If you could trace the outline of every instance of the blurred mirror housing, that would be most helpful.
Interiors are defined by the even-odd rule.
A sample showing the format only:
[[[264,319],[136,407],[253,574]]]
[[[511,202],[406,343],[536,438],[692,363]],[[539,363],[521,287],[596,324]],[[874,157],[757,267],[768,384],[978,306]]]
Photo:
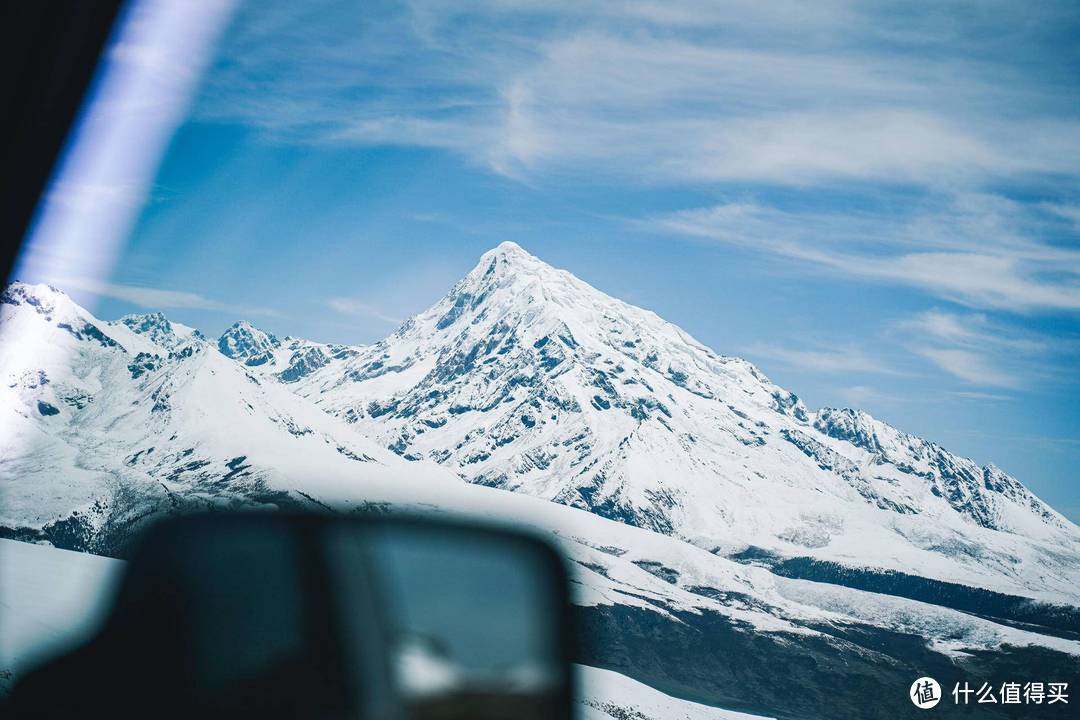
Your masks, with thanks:
[[[26,676],[15,689],[14,708],[20,717],[56,717],[77,712],[117,717],[192,717],[470,719],[570,718],[573,693],[572,642],[566,572],[558,552],[541,540],[517,531],[450,521],[387,516],[342,517],[334,515],[219,512],[172,518],[149,528],[137,547],[102,631],[84,646]]]

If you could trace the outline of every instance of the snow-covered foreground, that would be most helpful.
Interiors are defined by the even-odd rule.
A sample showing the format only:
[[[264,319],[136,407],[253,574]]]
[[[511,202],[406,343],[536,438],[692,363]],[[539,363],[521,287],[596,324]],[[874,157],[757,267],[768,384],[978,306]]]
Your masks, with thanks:
[[[124,566],[123,561],[10,540],[0,540],[0,694],[6,692],[19,673],[87,638],[99,625]],[[638,720],[723,720],[755,717],[674,698],[617,673],[578,664],[580,716],[585,720],[634,717]]]
[[[88,637],[102,620],[111,599],[111,593],[123,569],[123,561],[10,540],[0,540],[0,690],[4,690],[18,672]]]
[[[629,717],[635,720],[751,720],[760,716],[720,709],[672,697],[644,684],[612,671],[577,665],[581,693],[579,716],[580,720],[624,720]]]

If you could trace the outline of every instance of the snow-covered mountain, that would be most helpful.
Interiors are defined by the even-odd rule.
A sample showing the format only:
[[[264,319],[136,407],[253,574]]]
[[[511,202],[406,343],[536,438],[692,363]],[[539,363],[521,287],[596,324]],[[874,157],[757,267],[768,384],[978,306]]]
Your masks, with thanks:
[[[222,354],[239,362],[260,375],[269,375],[285,383],[296,382],[317,370],[358,355],[362,348],[343,345],[324,344],[311,341],[286,337],[282,340],[253,326],[249,321],[239,321],[226,330],[218,340],[217,347]]]
[[[439,303],[375,346],[335,346],[271,335],[240,322],[216,342],[157,313],[101,321],[54,287],[12,284],[0,298],[0,536],[120,556],[130,533],[149,517],[210,505],[404,509],[495,518],[549,534],[572,561],[584,663],[613,670],[676,695],[737,710],[784,717],[830,717],[848,715],[895,717],[896,704],[861,707],[856,701],[905,687],[928,670],[941,681],[977,672],[1067,672],[1080,656],[1080,543],[1077,529],[1014,480],[852,410],[811,411],[745,361],[718,355],[653,314],[616,301],[512,245],[497,247]],[[808,692],[793,696],[767,669],[776,666]],[[636,718],[600,701],[591,710]],[[840,680],[860,690],[837,701]],[[649,695],[644,706],[669,701]]]
[[[810,557],[849,566],[880,568],[1037,597],[1077,602],[1080,583],[1080,530],[1003,471],[956,456],[937,445],[905,433],[854,409],[823,409],[815,413],[745,360],[719,355],[659,316],[609,297],[565,271],[554,269],[511,242],[491,250],[438,304],[410,320],[388,338],[334,364],[326,364],[292,385],[294,390],[407,460],[436,461],[475,483],[527,493],[687,540],[720,554],[753,551],[781,557]]]
[[[15,283],[0,296],[0,365],[4,373],[0,396],[0,469],[4,490],[0,521],[10,534],[31,539],[44,537],[62,545],[108,551],[96,542],[119,543],[125,527],[138,520],[152,503],[180,506],[265,500],[298,500],[319,490],[319,483],[366,482],[458,483],[458,479],[429,462],[401,473],[400,459],[288,390],[277,378],[267,383],[241,363],[227,357],[195,330],[165,320],[161,315],[128,316],[112,323],[100,321],[55,288]],[[293,483],[303,477],[302,489]]]

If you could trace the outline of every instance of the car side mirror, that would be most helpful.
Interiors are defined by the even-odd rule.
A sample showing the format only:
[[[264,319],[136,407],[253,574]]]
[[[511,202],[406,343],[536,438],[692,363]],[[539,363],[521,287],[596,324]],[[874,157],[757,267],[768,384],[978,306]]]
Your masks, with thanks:
[[[573,700],[567,574],[557,553],[544,542],[519,532],[441,521],[379,517],[351,518],[317,515],[215,513],[170,519],[149,530],[134,554],[104,629],[86,646],[29,676],[15,689],[15,707],[37,716],[57,716],[77,707],[81,716],[99,709],[108,717],[213,717],[395,718],[401,720],[570,718]]]

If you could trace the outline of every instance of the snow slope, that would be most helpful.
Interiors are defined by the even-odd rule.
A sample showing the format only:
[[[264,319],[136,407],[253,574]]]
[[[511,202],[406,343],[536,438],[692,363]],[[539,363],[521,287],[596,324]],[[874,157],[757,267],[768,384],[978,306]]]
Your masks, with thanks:
[[[245,320],[232,325],[218,340],[217,347],[222,354],[243,364],[249,371],[261,376],[271,376],[284,383],[295,382],[319,369],[356,356],[363,348],[353,346],[326,344],[288,337],[282,340],[255,327]]]
[[[275,381],[265,382],[197,335],[154,316],[108,323],[98,320],[54,288],[16,284],[4,292],[0,309],[0,362],[4,380],[0,388],[0,470],[4,495],[0,525],[33,531],[55,522],[68,522],[67,533],[86,538],[110,522],[122,522],[143,511],[149,500],[168,504],[217,503],[291,493],[295,501],[338,483],[413,483],[425,486],[461,482],[431,462],[404,468],[398,457],[355,433],[341,421],[322,412]],[[303,494],[294,492],[296,478],[303,478]]]
[[[0,473],[0,525],[8,536],[103,552],[118,552],[129,529],[156,512],[224,504],[311,506],[404,502],[505,516],[515,505],[479,485],[514,490],[561,503],[531,503],[520,520],[581,539],[575,559],[609,573],[629,572],[639,592],[644,567],[665,567],[682,579],[662,575],[656,597],[684,608],[700,607],[704,598],[676,593],[680,582],[747,593],[773,609],[754,617],[754,627],[768,627],[785,614],[800,624],[819,615],[805,608],[780,611],[790,579],[723,559],[726,551],[754,546],[866,566],[887,567],[1077,605],[1077,530],[1018,484],[990,467],[983,485],[966,487],[971,505],[995,520],[982,522],[935,491],[943,465],[967,469],[967,462],[854,411],[809,412],[745,361],[717,356],[654,315],[602,295],[565,272],[554,270],[510,244],[497,248],[439,304],[371,348],[337,348],[341,355],[293,383],[255,367],[292,367],[284,353],[281,342],[239,322],[216,344],[158,314],[101,322],[57,289],[15,283],[3,293],[0,313]],[[898,496],[897,485],[909,487],[908,513],[878,501]],[[605,546],[619,547],[633,562],[613,568]],[[853,616],[872,622],[853,600],[844,605]],[[613,541],[630,528],[664,532],[638,532],[622,543]],[[246,362],[269,351],[273,357],[252,366]],[[607,592],[599,582],[583,598]],[[482,447],[489,457],[468,463]],[[689,557],[705,564],[685,569]],[[618,602],[642,604],[630,594]]]
[[[750,720],[759,716],[719,709],[675,698],[617,673],[587,666],[577,666],[583,697],[579,700],[581,720],[623,720],[628,717],[637,720]]]
[[[853,409],[823,409],[815,413],[748,362],[715,353],[657,315],[611,298],[566,272],[551,267],[509,242],[489,252],[443,299],[380,342],[311,372],[289,387],[405,459],[439,462],[474,483],[523,492],[678,537],[715,552],[733,554],[751,547],[786,557],[806,556],[847,566],[881,568],[1051,600],[1080,604],[1080,530],[995,466],[983,467]]]
[[[509,244],[492,251],[447,297],[384,341],[368,347],[327,346],[296,339],[279,340],[239,322],[217,343],[156,313],[102,322],[55,288],[14,283],[0,298],[0,536],[107,554],[122,554],[129,535],[150,517],[209,506],[371,508],[476,516],[530,529],[559,543],[570,560],[589,662],[723,705],[791,716],[827,717],[828,697],[797,707],[773,689],[751,688],[753,662],[809,668],[807,677],[827,688],[837,656],[873,690],[930,664],[1045,662],[1052,668],[1075,667],[1080,648],[1077,529],[1014,480],[849,409],[812,412],[745,361],[717,355],[654,315],[614,300]],[[844,568],[883,568],[1060,603],[1054,607],[980,590],[969,603],[948,601],[961,585],[931,586],[930,603],[793,577],[762,558],[842,562]],[[668,700],[651,696],[639,705],[646,718]],[[712,648],[713,637],[739,654],[728,657]]]
[[[16,672],[26,669],[88,638],[103,620],[114,587],[119,578],[123,563],[113,559],[10,540],[0,540],[0,694],[5,693]]]

